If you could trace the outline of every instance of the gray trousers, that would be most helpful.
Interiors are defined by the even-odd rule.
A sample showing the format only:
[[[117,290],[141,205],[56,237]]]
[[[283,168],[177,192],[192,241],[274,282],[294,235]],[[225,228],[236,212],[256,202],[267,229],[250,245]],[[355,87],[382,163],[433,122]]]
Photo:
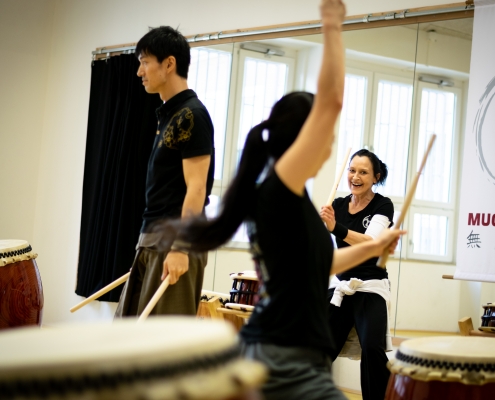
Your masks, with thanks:
[[[336,388],[331,375],[331,360],[327,355],[312,349],[299,347],[288,347],[259,343],[249,344],[243,343],[242,352],[246,358],[260,361],[269,369],[269,378],[261,389],[266,400],[317,400],[330,399],[347,400],[340,390]]]
[[[169,252],[159,252],[153,247],[139,247],[133,264],[130,276],[123,289],[115,315],[115,318],[130,316],[139,316],[147,305],[162,282],[161,277],[163,270],[163,262]],[[207,253],[189,253],[189,270],[181,276],[177,283],[169,286],[149,315],[196,315],[199,305],[203,281],[204,271],[207,261]]]

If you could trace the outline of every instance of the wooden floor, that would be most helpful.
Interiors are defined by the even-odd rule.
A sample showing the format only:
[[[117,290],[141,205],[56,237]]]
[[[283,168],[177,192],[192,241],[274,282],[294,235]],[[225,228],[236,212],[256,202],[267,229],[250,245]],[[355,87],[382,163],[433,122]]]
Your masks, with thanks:
[[[405,330],[396,330],[395,332],[395,336],[405,338],[411,339],[421,337],[444,336],[458,336],[460,332],[439,332],[435,331]]]
[[[350,400],[362,400],[362,396],[360,394],[356,394],[344,391],[343,390],[344,395]]]

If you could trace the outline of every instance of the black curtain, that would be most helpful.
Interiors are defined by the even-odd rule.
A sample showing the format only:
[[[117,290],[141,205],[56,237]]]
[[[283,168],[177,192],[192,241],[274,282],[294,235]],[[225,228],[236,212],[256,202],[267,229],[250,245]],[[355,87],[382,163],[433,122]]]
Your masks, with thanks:
[[[135,254],[135,250],[144,211],[145,183],[147,164],[156,131],[157,122],[155,112],[161,103],[159,96],[147,94],[142,86],[141,79],[137,77],[138,61],[134,55],[119,55],[106,60],[94,61],[92,69],[83,190],[79,258],[76,294],[87,297],[129,271]],[[123,287],[122,285],[99,298],[103,301],[118,301]]]

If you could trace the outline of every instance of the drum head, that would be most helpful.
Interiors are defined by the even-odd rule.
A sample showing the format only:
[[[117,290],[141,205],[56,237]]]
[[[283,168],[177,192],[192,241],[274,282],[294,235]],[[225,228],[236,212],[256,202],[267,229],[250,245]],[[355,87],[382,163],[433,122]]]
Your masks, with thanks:
[[[31,247],[27,241],[21,240],[0,240],[0,267],[17,262],[32,259],[37,257],[37,254],[33,252]]]
[[[18,250],[24,248],[28,246],[28,242],[23,240],[17,240],[11,239],[9,240],[0,240],[0,253]]]
[[[414,379],[426,381],[433,380],[460,382],[467,384],[482,384],[495,381],[495,342],[494,338],[446,336],[448,337],[434,337],[413,339],[402,342],[396,355],[396,359],[391,362],[391,372],[409,376]]]
[[[247,270],[247,271],[240,272],[236,273],[231,273],[230,275],[231,279],[244,280],[249,280],[258,281],[258,277],[257,276],[256,271]]]
[[[41,393],[77,398],[90,393],[113,393],[109,398],[120,398],[166,399],[173,398],[202,399],[222,399],[230,397],[250,387],[256,387],[263,381],[265,372],[261,365],[240,358],[236,334],[230,325],[221,321],[201,320],[191,317],[151,317],[143,324],[137,324],[135,319],[117,321],[111,324],[81,324],[41,329],[23,328],[0,333],[0,346],[2,353],[0,360],[0,393],[13,398],[28,396],[30,390],[36,398]]]

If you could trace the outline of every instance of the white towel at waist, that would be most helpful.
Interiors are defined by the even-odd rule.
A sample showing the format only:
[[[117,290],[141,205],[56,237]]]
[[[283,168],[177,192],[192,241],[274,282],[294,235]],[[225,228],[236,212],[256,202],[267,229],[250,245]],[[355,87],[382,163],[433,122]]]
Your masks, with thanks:
[[[358,291],[378,294],[385,300],[387,309],[386,351],[393,351],[389,320],[390,298],[390,282],[388,279],[363,281],[356,278],[352,278],[348,281],[341,281],[335,276],[333,276],[330,282],[330,289],[335,288],[333,296],[330,303],[338,307],[341,305],[344,295],[353,295]],[[339,355],[341,357],[348,357],[354,359],[360,359],[361,350],[359,342],[356,338],[357,334],[354,327],[349,334],[347,341]]]

